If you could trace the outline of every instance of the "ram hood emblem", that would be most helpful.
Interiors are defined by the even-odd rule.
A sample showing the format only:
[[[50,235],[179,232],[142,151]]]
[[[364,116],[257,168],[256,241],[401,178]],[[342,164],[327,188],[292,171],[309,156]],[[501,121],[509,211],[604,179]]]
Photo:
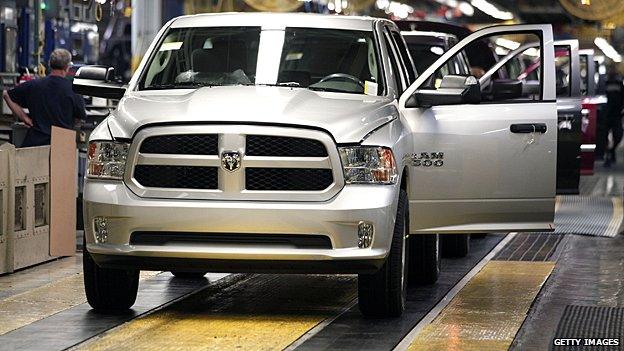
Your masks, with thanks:
[[[237,151],[224,151],[221,155],[221,166],[226,170],[230,172],[237,171],[241,166],[241,154]]]

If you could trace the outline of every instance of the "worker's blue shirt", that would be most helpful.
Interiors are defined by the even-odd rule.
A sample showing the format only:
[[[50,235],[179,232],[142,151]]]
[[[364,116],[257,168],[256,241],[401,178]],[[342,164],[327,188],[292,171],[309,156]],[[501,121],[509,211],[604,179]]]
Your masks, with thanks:
[[[72,83],[67,79],[57,76],[48,76],[43,78],[26,82],[19,85],[8,92],[10,98],[20,106],[29,110],[29,115],[33,122],[33,127],[29,128],[23,147],[43,145],[50,144],[51,127],[54,126],[70,129],[74,129],[74,123],[76,119],[86,119],[84,99],[80,96],[74,93],[72,89]]]

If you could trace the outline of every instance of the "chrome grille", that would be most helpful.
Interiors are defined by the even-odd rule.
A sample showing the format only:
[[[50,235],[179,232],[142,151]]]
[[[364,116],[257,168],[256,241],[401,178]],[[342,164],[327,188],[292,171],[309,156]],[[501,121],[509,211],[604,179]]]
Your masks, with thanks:
[[[344,184],[340,159],[333,139],[324,132],[297,128],[236,125],[202,125],[198,126],[169,126],[145,128],[137,133],[129,152],[129,165],[125,177],[126,183],[133,192],[142,197],[188,199],[292,201],[324,201],[337,194]],[[239,153],[240,160],[239,169],[227,170],[223,167],[221,157],[225,152],[229,155]]]

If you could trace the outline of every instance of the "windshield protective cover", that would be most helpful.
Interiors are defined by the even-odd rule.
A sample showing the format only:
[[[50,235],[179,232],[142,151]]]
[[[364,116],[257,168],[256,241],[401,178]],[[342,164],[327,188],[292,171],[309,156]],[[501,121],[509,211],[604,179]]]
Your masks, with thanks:
[[[243,85],[273,85],[322,91],[375,95],[380,95],[383,91],[381,71],[379,64],[377,44],[371,31],[316,28],[263,29],[259,27],[198,27],[169,29],[147,65],[139,86],[139,90],[174,89],[190,89],[208,86]]]

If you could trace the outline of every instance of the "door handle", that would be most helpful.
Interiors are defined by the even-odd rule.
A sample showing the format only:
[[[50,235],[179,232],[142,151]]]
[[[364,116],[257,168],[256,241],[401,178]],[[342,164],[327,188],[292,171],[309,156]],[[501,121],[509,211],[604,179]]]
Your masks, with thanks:
[[[546,133],[547,129],[547,127],[545,123],[526,123],[524,124],[512,124],[510,127],[510,131],[513,133]]]

